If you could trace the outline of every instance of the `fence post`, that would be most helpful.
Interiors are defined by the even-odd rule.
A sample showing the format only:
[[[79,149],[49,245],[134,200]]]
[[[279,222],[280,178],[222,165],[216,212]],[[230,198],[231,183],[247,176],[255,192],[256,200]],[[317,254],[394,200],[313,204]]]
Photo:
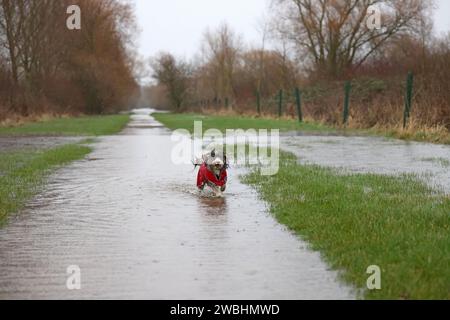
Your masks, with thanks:
[[[229,101],[228,97],[225,97],[225,108],[228,108],[229,106]]]
[[[282,114],[282,110],[283,98],[283,90],[281,89],[280,88],[279,97],[278,113],[278,117],[281,118]]]
[[[414,76],[412,72],[409,72],[407,78],[406,92],[405,99],[405,106],[403,124],[403,128],[406,129],[411,113],[412,105],[413,86],[414,80]]]
[[[261,115],[261,98],[260,91],[258,90],[256,91],[257,107],[257,111],[258,115]]]
[[[343,124],[346,125],[348,124],[349,116],[349,109],[350,97],[351,85],[351,81],[347,81],[345,84],[345,92],[344,107],[343,120]]]
[[[299,119],[299,122],[303,122],[303,116],[301,102],[301,92],[299,88],[296,88],[295,91],[296,101],[297,107],[297,111]]]

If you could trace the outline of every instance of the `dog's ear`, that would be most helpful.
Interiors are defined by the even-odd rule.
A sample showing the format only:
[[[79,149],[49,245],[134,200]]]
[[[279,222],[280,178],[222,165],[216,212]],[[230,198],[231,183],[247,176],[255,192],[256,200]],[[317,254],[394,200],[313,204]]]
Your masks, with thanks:
[[[229,168],[229,164],[228,163],[226,154],[223,155],[224,159],[224,165],[225,169],[228,169]]]

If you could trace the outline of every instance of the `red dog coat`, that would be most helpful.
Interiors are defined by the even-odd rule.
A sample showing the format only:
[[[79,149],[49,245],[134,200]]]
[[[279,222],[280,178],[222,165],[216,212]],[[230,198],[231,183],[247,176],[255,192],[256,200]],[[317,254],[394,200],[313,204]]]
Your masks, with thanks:
[[[208,168],[206,164],[201,165],[198,175],[197,182],[197,184],[198,188],[203,189],[206,183],[212,183],[215,185],[219,187],[223,187],[226,185],[227,181],[227,172],[225,168],[221,170],[219,178],[211,171]]]

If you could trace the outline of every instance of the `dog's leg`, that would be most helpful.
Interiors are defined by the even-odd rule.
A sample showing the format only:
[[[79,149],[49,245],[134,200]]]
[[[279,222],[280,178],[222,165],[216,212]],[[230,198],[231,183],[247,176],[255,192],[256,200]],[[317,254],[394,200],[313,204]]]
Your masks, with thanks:
[[[222,193],[221,188],[216,187],[214,191],[214,196],[218,198],[219,198],[223,197],[223,191]]]

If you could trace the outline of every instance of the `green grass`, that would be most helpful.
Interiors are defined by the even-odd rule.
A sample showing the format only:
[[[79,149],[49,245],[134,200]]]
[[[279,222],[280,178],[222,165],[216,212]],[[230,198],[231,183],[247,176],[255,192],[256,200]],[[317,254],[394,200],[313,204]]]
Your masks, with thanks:
[[[224,133],[226,129],[280,129],[280,131],[299,131],[315,133],[321,132],[334,133],[339,133],[343,135],[372,136],[379,136],[410,141],[428,142],[440,144],[450,144],[450,135],[446,132],[437,132],[431,131],[427,132],[421,131],[417,131],[413,133],[395,130],[369,129],[361,129],[341,128],[323,125],[319,123],[309,122],[300,123],[296,120],[283,119],[259,118],[244,116],[205,115],[188,113],[184,114],[168,113],[156,113],[152,115],[160,122],[170,129],[174,130],[179,129],[186,129],[192,133],[194,125],[194,121],[203,121],[203,131],[210,129],[218,129]]]
[[[343,280],[362,290],[366,287],[367,276],[366,271],[369,266],[376,265],[382,269],[382,289],[374,291],[364,290],[364,297],[370,299],[450,299],[450,197],[435,192],[411,176],[393,177],[369,174],[359,174],[345,175],[337,171],[310,165],[299,165],[292,154],[282,153],[280,170],[277,175],[270,177],[261,176],[256,169],[243,178],[244,182],[254,186],[269,204],[272,212],[279,221],[289,227],[310,244],[312,249],[320,251],[326,261],[333,269],[340,270]]]
[[[163,124],[170,129],[174,130],[179,129],[186,129],[192,133],[194,128],[194,121],[203,121],[203,131],[214,128],[224,132],[228,129],[241,129],[245,130],[250,129],[279,129],[282,131],[293,131],[297,130],[314,132],[325,131],[333,131],[333,129],[316,123],[300,123],[295,120],[255,118],[242,116],[214,116],[195,114],[156,113],[152,115],[155,119]]]
[[[120,132],[126,125],[129,121],[129,115],[112,115],[110,116],[96,116],[73,118],[62,118],[45,121],[30,123],[16,127],[0,127],[0,135],[10,135],[18,136],[37,135],[52,136],[56,135],[75,136],[90,136],[111,135]]]
[[[36,194],[45,181],[45,179],[52,169],[63,165],[75,160],[80,159],[92,151],[88,146],[80,144],[72,144],[53,149],[41,151],[25,151],[10,153],[0,153],[0,226],[4,225],[7,215],[18,212],[31,197]]]

